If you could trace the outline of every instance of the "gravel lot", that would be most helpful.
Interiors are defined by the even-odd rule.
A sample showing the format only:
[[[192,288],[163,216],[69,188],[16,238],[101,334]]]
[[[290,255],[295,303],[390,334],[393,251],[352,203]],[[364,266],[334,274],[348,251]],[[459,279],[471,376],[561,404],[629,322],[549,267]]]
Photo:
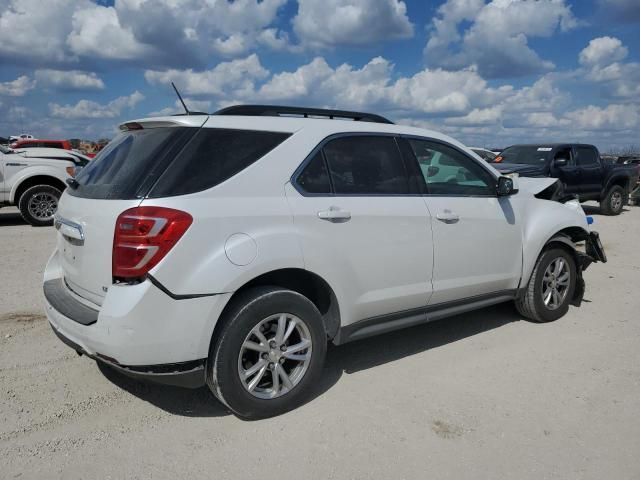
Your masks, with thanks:
[[[26,227],[15,209],[0,209],[0,478],[260,478],[264,480],[297,477],[307,479],[347,478],[530,479],[640,479],[640,296],[637,291],[640,280],[640,208],[630,207],[619,217],[602,217],[594,206],[584,208],[594,216],[610,261],[592,266],[586,273],[587,291],[584,304],[553,324],[537,325],[522,320],[510,303],[329,350],[325,381],[317,397],[304,407],[278,418],[248,423],[229,415],[205,388],[194,391],[139,383],[104,369],[67,348],[53,335],[42,312],[41,274],[54,243],[54,229]]]

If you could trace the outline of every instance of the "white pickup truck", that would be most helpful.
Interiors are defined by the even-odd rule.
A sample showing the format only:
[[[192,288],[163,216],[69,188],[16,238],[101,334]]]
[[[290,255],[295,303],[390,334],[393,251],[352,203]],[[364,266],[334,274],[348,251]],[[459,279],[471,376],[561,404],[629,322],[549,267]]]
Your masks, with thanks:
[[[84,166],[89,162],[89,158],[79,153],[65,150],[48,148],[11,149],[0,145],[0,207],[14,205],[18,207],[24,220],[34,226],[42,226],[51,225],[58,205],[58,200],[67,185],[66,181],[74,176],[76,169]]]

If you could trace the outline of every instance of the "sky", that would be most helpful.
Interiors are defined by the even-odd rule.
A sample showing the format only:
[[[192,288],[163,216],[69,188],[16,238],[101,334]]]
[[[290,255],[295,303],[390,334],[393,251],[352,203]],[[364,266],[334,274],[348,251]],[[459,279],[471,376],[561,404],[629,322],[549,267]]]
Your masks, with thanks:
[[[29,133],[41,138],[95,138],[113,137],[119,124],[129,119],[177,113],[182,110],[169,83],[174,80],[192,110],[211,112],[228,105],[254,103],[349,109],[379,113],[395,121],[446,133],[470,146],[498,147],[525,142],[576,141],[595,144],[604,152],[640,144],[640,0],[131,0],[0,0],[0,136]]]

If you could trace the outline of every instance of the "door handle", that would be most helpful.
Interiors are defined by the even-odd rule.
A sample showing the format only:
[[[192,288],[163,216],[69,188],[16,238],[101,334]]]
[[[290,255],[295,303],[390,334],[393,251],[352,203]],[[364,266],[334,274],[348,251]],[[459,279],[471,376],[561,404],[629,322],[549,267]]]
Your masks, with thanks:
[[[447,224],[452,224],[456,223],[460,220],[459,215],[447,210],[446,210],[442,213],[438,213],[436,216],[437,219]]]
[[[320,211],[318,213],[318,217],[323,220],[329,221],[333,223],[343,223],[351,219],[351,213],[347,211],[342,210],[337,207],[331,206],[328,210]]]

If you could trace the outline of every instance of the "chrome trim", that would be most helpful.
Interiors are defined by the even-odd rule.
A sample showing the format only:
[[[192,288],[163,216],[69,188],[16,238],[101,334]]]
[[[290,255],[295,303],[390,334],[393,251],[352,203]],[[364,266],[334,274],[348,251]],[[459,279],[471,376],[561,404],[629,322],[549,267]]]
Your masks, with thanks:
[[[57,214],[54,217],[54,226],[63,236],[71,238],[82,241],[86,240],[85,239],[82,225],[66,219],[61,216]]]

